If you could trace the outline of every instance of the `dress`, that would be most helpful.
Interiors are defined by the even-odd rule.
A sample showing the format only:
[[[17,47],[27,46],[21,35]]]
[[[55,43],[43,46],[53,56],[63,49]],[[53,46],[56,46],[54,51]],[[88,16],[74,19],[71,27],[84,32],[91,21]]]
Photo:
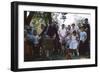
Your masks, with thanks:
[[[77,49],[78,45],[78,41],[76,40],[77,38],[77,36],[72,35],[71,37],[71,41],[69,45],[69,48],[72,49]]]

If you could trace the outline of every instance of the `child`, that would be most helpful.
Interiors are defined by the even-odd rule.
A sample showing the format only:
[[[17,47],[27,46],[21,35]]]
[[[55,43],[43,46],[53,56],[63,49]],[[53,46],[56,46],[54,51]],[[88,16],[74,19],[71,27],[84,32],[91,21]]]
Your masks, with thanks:
[[[36,58],[40,56],[40,52],[39,39],[40,39],[38,35],[36,30],[34,30],[33,33],[33,56]]]
[[[35,45],[39,44],[39,37],[36,30],[34,30],[33,33],[33,40],[34,38],[33,44]]]
[[[31,60],[32,58],[32,45],[28,37],[27,36],[28,34],[26,30],[24,30],[24,61]]]
[[[69,32],[73,33],[73,31],[76,31],[77,34],[79,31],[79,27],[77,26],[73,23],[71,26],[71,31]]]
[[[87,33],[85,31],[85,27],[81,27],[80,30],[81,30],[79,34],[80,35],[80,39],[79,50],[80,55],[83,56],[85,55],[86,49],[84,49],[88,46],[85,46],[85,44],[87,37]]]
[[[66,49],[68,49],[71,41],[71,34],[69,33],[67,33],[67,36],[65,38],[65,45]]]
[[[71,36],[69,45],[69,49],[67,49],[67,59],[71,59],[73,55],[73,54],[77,54],[78,56],[78,36],[76,32],[77,31],[73,31],[73,32]]]

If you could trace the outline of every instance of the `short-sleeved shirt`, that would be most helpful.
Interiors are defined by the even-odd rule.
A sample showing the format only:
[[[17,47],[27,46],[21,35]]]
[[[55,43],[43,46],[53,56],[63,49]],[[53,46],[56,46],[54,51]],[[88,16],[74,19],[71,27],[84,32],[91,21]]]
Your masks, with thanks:
[[[86,32],[80,32],[80,41],[84,41],[83,42],[86,40],[87,34]]]
[[[61,37],[65,37],[66,35],[66,29],[65,28],[63,29],[59,29],[59,32],[58,32]]]

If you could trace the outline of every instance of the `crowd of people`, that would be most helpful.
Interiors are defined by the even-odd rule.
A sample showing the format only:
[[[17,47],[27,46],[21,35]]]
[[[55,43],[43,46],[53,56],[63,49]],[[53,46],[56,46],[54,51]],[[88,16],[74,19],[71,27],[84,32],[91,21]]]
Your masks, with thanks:
[[[60,53],[64,54],[65,58],[67,59],[71,59],[74,57],[72,56],[77,56],[81,58],[82,57],[86,58],[90,58],[90,23],[89,25],[88,20],[87,17],[84,21],[84,25],[83,23],[82,26],[78,26],[78,25],[74,23],[70,25],[67,25],[67,28],[65,25],[67,24],[62,24],[60,28],[57,24],[57,22],[53,22],[50,24],[45,26],[44,24],[41,24],[41,28],[42,32],[39,34],[38,34],[36,29],[29,27],[31,26],[26,26],[24,30],[24,43],[26,39],[27,40],[29,41],[31,46],[32,46],[32,57],[37,58],[41,57],[41,58],[45,57],[49,57],[49,56],[52,52],[52,55],[56,55],[55,54],[59,55]],[[48,43],[45,41],[51,42],[52,43]],[[50,45],[48,46],[46,48],[46,45]],[[46,42],[45,44],[42,43]]]

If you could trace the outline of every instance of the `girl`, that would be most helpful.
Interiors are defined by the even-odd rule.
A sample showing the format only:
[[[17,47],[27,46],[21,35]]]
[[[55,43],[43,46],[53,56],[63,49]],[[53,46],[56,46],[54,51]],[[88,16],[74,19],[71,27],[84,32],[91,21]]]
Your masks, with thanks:
[[[67,49],[67,59],[71,59],[73,55],[73,54],[77,54],[78,56],[78,45],[79,43],[78,42],[79,38],[78,40],[78,36],[76,32],[77,31],[73,31],[73,33],[71,35],[69,45],[69,49]]]

